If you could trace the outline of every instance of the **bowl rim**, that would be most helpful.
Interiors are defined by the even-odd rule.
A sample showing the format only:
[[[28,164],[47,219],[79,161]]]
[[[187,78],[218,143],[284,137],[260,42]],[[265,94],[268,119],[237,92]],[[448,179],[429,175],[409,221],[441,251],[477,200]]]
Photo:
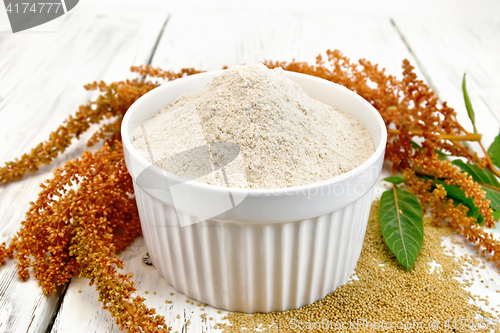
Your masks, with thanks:
[[[361,164],[347,172],[325,180],[313,183],[302,185],[287,187],[260,189],[261,188],[248,188],[226,187],[217,185],[213,185],[194,181],[190,181],[192,188],[224,194],[229,190],[235,194],[259,196],[260,195],[271,195],[276,196],[293,192],[297,193],[311,190],[315,188],[332,185],[343,181],[359,173],[362,173],[375,164],[382,154],[385,154],[385,150],[387,139],[387,130],[383,119],[378,111],[369,102],[353,91],[342,85],[317,77],[311,75],[284,70],[286,76],[290,76],[307,77],[307,79],[314,80],[342,90],[369,107],[370,112],[374,114],[380,131],[380,140],[373,154]],[[164,83],[143,95],[134,102],[126,112],[121,125],[121,129],[122,143],[124,148],[134,160],[138,162],[146,168],[152,168],[153,173],[159,173],[172,179],[183,179],[178,176],[164,170],[143,158],[132,145],[132,138],[126,130],[130,121],[136,112],[141,109],[141,105],[146,100],[180,82],[185,83],[190,80],[199,80],[206,76],[218,76],[226,70],[217,70],[215,71],[209,71],[188,76]]]

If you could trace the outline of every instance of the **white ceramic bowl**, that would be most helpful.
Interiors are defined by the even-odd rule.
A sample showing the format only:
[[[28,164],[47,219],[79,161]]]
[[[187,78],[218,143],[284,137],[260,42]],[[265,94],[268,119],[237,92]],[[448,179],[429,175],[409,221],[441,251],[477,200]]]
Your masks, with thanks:
[[[164,84],[138,99],[128,110],[121,125],[126,165],[132,177],[145,241],[154,266],[167,282],[189,297],[216,307],[232,311],[253,312],[280,311],[299,307],[319,300],[348,281],[355,268],[362,247],[375,184],[381,171],[387,137],[385,125],[377,110],[361,97],[344,87],[319,78],[285,71],[286,76],[298,83],[309,96],[356,117],[368,131],[374,141],[375,153],[365,162],[353,170],[329,180],[307,185],[282,189],[234,189],[183,180],[151,164],[134,149],[132,133],[135,129],[183,94],[200,90],[222,71],[216,71],[194,75]]]

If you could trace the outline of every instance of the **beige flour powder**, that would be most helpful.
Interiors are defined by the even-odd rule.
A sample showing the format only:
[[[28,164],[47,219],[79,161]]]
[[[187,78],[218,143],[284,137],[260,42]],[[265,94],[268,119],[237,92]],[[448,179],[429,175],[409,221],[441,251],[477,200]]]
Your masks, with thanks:
[[[286,78],[281,68],[271,70],[261,64],[231,67],[200,91],[182,96],[134,132],[134,146],[143,157],[170,172],[182,177],[210,184],[244,188],[274,188],[296,186],[322,181],[349,171],[364,162],[374,151],[374,145],[368,133],[355,118],[307,96],[297,84]],[[213,146],[217,142],[232,143],[225,146]]]

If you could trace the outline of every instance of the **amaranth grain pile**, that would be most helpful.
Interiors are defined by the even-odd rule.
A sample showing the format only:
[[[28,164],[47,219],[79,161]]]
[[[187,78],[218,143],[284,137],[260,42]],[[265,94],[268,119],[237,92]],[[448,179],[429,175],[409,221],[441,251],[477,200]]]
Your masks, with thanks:
[[[201,91],[183,95],[134,132],[134,146],[142,156],[168,171],[183,177],[211,184],[245,188],[272,188],[296,186],[322,181],[349,171],[364,162],[374,151],[374,145],[369,134],[356,119],[306,95],[299,85],[287,78],[281,68],[271,70],[261,64],[232,67],[216,78]],[[225,176],[214,165],[214,152],[210,148],[213,142],[227,142],[234,143],[237,151],[227,152],[238,157],[225,167]]]
[[[424,228],[425,240],[420,254],[411,271],[404,271],[383,240],[378,219],[380,201],[373,202],[367,227],[363,248],[352,279],[318,302],[297,309],[281,312],[247,314],[243,313],[228,313],[214,328],[222,329],[221,333],[240,332],[423,332],[500,332],[500,320],[497,310],[485,311],[478,305],[484,301],[488,308],[493,305],[488,300],[472,294],[465,288],[472,284],[468,273],[480,264],[479,260],[466,256],[457,256],[445,248],[442,237],[451,237],[454,233],[449,227],[435,227],[430,218],[424,218]]]

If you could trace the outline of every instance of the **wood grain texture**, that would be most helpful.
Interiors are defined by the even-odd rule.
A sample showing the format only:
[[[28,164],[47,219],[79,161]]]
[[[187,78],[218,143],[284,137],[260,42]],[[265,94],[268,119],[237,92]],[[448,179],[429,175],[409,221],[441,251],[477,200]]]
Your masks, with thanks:
[[[101,79],[110,81],[127,78],[130,65],[148,63],[159,33],[168,17],[167,11],[144,11],[140,10],[121,12],[106,6],[92,7],[80,5],[68,14],[44,26],[46,33],[0,34],[0,141],[2,145],[0,152],[0,164],[20,155],[48,137],[50,132],[56,129],[68,115],[73,114],[80,104],[84,103],[93,95],[82,88],[84,84]],[[58,296],[44,297],[34,278],[23,283],[18,280],[14,261],[0,267],[0,332],[44,332],[55,314]],[[78,157],[86,147],[83,140],[70,147],[68,151],[49,166],[44,166],[36,173],[18,182],[0,186],[0,242],[8,241],[18,229],[30,202],[36,199],[40,183],[50,176],[50,171],[68,159]]]
[[[362,13],[348,15],[333,11],[324,13],[316,12],[267,11],[251,9],[243,11],[234,9],[220,10],[207,10],[196,11],[178,11],[172,16],[153,58],[152,64],[163,68],[177,70],[183,67],[194,67],[205,70],[216,70],[228,65],[259,62],[266,60],[290,60],[294,58],[301,61],[314,62],[317,55],[329,49],[339,49],[352,59],[366,58],[386,68],[388,72],[396,75],[400,73],[403,58],[413,59],[397,32],[391,24],[388,16]]]

